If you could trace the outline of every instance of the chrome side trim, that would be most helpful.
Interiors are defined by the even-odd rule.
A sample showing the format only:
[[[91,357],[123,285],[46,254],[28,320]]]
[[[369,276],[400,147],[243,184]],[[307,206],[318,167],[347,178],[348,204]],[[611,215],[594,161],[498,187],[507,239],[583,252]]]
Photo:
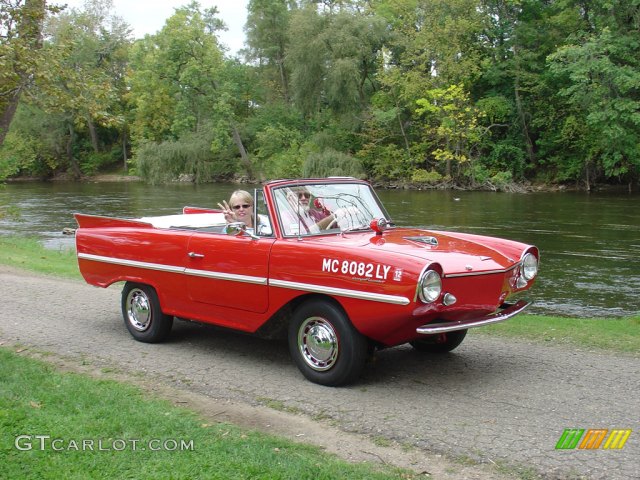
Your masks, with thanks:
[[[122,259],[117,258],[83,253],[78,253],[78,258],[94,261],[112,264],[155,270],[176,273],[184,273],[185,269],[184,267],[180,267],[168,265],[153,263]]]
[[[496,274],[503,274],[508,272],[518,267],[521,262],[517,262],[517,263],[510,267],[505,269],[487,271],[479,272],[466,273],[444,274],[442,278],[454,278],[461,277],[476,276]]]
[[[408,305],[411,301],[405,297],[382,294],[372,293],[362,291],[346,289],[288,281],[271,279],[268,284],[271,286],[306,291],[316,293],[321,293],[373,301],[402,305]]]
[[[242,275],[201,270],[188,268],[183,272],[188,275],[211,278],[219,280],[223,280],[262,285],[267,285],[267,278],[263,277],[257,277]]]
[[[279,280],[269,280],[263,277],[257,277],[201,270],[153,263],[122,259],[91,254],[79,253],[77,257],[87,260],[167,272],[210,278],[214,279],[262,285],[268,285],[281,288],[286,288],[316,293],[324,293],[347,297],[400,305],[408,305],[411,301],[405,297],[373,293],[368,292],[317,285]]]
[[[445,322],[428,324],[417,328],[416,331],[419,334],[437,334],[467,329],[489,325],[507,320],[518,314],[528,307],[531,303],[524,300],[521,300],[514,304],[503,304],[502,310],[495,313],[486,315],[473,319],[457,321]]]
[[[213,279],[224,280],[262,285],[267,285],[267,278],[215,272],[161,264],[122,259],[111,257],[82,253],[78,253],[78,257],[87,260],[146,269],[197,276],[212,278]]]

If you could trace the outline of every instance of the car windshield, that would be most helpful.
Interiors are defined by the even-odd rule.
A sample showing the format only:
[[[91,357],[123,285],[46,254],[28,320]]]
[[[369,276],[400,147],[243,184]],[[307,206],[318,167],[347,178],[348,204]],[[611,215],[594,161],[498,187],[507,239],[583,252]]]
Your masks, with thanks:
[[[332,184],[303,184],[278,188],[274,192],[277,209],[284,235],[298,236],[349,231],[368,228],[372,219],[384,218],[389,220],[388,215],[377,199],[375,194],[369,185],[356,183],[334,183]]]

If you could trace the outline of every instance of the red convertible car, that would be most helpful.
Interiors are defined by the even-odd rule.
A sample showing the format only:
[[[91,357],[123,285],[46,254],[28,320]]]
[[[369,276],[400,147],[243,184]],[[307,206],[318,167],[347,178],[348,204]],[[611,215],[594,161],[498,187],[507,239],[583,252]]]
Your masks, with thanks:
[[[125,219],[77,214],[76,246],[80,271],[89,284],[102,287],[124,281],[121,306],[125,324],[134,338],[143,342],[159,342],[169,334],[174,317],[193,320],[269,337],[287,336],[293,361],[308,379],[319,384],[335,386],[356,380],[372,350],[408,343],[421,352],[448,352],[462,343],[468,329],[506,320],[529,306],[525,300],[506,303],[511,294],[531,288],[538,273],[539,251],[533,246],[493,237],[396,227],[368,182],[350,178],[271,181],[255,191],[253,205],[242,205],[253,210],[250,228],[244,222],[227,221],[222,210],[187,207],[178,215]]]

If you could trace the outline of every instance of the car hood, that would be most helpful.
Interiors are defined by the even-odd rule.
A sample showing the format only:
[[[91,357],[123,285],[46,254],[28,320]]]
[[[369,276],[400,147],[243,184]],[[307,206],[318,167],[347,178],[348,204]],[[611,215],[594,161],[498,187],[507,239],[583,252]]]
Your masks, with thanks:
[[[425,264],[434,262],[442,265],[444,275],[481,273],[507,269],[518,263],[526,250],[532,246],[518,242],[492,237],[460,233],[418,229],[395,228],[384,231],[382,235],[353,233],[345,235],[353,242],[353,247],[358,246],[386,252],[415,257]]]

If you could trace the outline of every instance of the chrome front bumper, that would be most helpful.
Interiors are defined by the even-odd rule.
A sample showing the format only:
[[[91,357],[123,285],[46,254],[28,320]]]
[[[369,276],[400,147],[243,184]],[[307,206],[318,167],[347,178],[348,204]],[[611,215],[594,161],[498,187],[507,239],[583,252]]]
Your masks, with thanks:
[[[431,323],[417,328],[416,331],[419,334],[437,334],[461,330],[483,326],[501,322],[506,320],[518,314],[528,307],[532,303],[522,300],[512,304],[504,303],[496,313],[485,315],[479,318],[457,321],[435,323]]]

